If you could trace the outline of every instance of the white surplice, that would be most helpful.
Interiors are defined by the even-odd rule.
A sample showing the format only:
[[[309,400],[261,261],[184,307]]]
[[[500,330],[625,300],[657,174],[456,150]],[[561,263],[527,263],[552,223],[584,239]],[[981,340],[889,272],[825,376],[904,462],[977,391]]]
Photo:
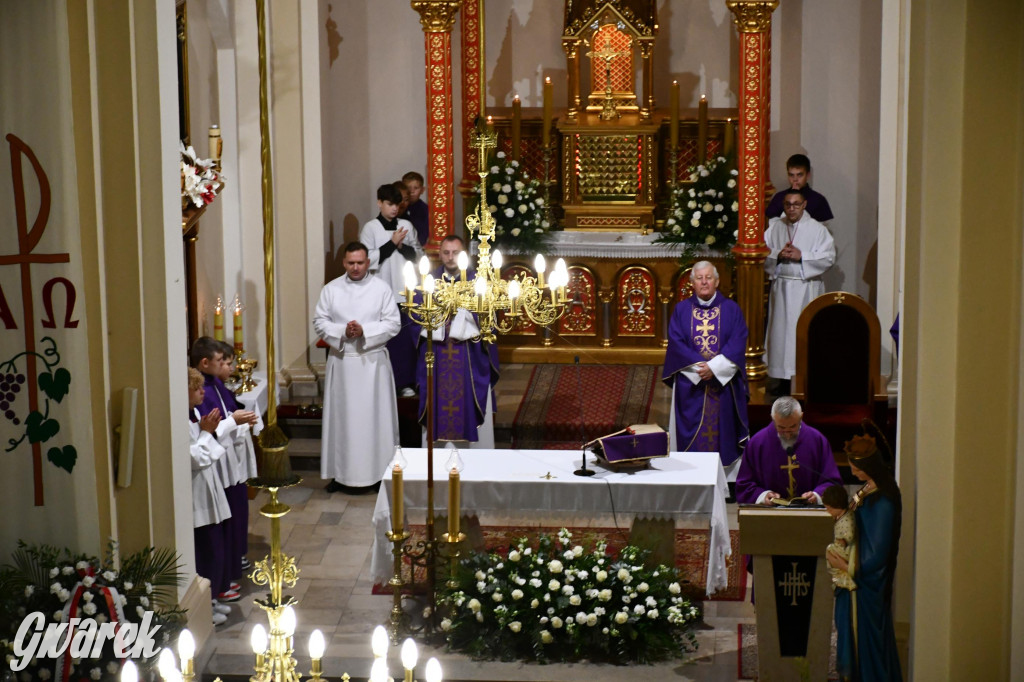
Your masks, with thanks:
[[[380,221],[376,218],[366,223],[361,229],[359,239],[368,249],[368,256],[370,263],[370,272],[387,283],[396,297],[400,296],[405,288],[403,269],[407,259],[396,250],[381,263],[380,256],[380,248],[391,240],[395,232],[386,230]],[[408,220],[399,218],[398,229],[407,229],[401,245],[412,247],[415,252],[414,265],[421,259],[424,253],[418,240],[416,230]]]
[[[390,285],[368,273],[362,281],[354,282],[345,275],[330,282],[322,289],[313,320],[315,331],[330,346],[324,388],[321,464],[321,476],[349,486],[368,486],[379,482],[399,440],[397,405],[392,370],[385,344],[400,330],[400,316]],[[363,328],[363,337],[346,339],[345,329],[349,321],[358,321]]]
[[[228,455],[214,435],[201,429],[199,422],[190,422],[190,447],[192,479],[193,515],[195,528],[220,523],[232,516],[225,493],[225,485],[217,472],[217,463]],[[193,408],[194,416],[199,419],[198,411]]]
[[[770,252],[765,261],[765,270],[772,282],[769,306],[767,348],[768,377],[789,380],[795,373],[795,359],[796,327],[800,314],[810,301],[826,292],[821,276],[835,263],[836,252],[833,239],[828,229],[805,213],[798,222],[791,224],[783,217],[771,220],[764,236]],[[779,263],[778,254],[790,241],[801,253],[801,263]]]

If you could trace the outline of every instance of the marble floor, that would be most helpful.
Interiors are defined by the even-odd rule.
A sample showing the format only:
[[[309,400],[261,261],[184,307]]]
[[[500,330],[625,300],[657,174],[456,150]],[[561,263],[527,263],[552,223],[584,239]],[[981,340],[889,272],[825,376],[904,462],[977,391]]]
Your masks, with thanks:
[[[314,627],[323,631],[328,645],[323,665],[325,676],[338,680],[345,671],[354,679],[367,677],[371,665],[370,634],[376,625],[386,622],[392,602],[391,596],[373,595],[370,567],[372,537],[371,520],[376,495],[352,496],[341,493],[327,494],[317,472],[298,471],[305,478],[300,485],[282,492],[282,498],[292,509],[280,522],[283,552],[295,557],[300,571],[296,588],[285,591],[298,599],[297,659],[305,677],[309,666],[305,642]],[[696,632],[700,649],[687,660],[665,662],[644,669],[664,679],[725,681],[738,679],[738,624],[754,623],[753,607],[747,602],[704,602],[704,628]],[[625,670],[619,666],[591,664],[558,664],[546,665],[473,661],[462,655],[422,646],[417,678],[428,656],[440,658],[446,680],[621,680]],[[266,616],[252,601],[263,594],[251,584],[243,586],[243,598],[233,606],[228,622],[218,627],[199,657],[205,680],[215,675],[246,680],[253,662],[249,640],[254,623],[266,623]],[[497,397],[496,430],[510,423],[527,384],[532,366],[515,365],[504,367]],[[250,558],[260,558],[269,552],[270,522],[257,512],[268,496],[261,491],[250,503]],[[658,383],[650,421],[667,425],[669,393]],[[292,438],[292,455],[317,455],[319,439]],[[397,647],[388,654],[392,677],[400,673]],[[736,528],[736,505],[729,505],[729,528]]]

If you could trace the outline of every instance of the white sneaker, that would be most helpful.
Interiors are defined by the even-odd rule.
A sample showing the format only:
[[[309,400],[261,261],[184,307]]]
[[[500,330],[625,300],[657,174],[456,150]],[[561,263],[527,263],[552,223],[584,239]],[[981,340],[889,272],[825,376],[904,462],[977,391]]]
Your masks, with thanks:
[[[415,397],[417,394],[415,390],[411,387],[404,387],[400,393],[401,397]]]
[[[227,615],[231,613],[231,608],[227,605],[218,603],[215,600],[212,604],[213,613],[217,613]]]
[[[225,623],[228,619],[226,615],[222,613],[214,612],[212,617],[212,621],[215,626]]]

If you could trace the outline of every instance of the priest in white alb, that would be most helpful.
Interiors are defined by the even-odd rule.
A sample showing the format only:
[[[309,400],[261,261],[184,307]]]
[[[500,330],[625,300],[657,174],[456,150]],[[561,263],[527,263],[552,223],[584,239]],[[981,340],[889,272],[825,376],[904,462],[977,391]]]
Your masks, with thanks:
[[[399,311],[390,285],[369,273],[369,259],[366,246],[358,241],[346,245],[343,261],[346,274],[328,283],[322,289],[313,320],[315,331],[329,346],[325,380],[322,425],[321,477],[330,481],[326,488],[327,492],[363,492],[379,483],[399,441],[397,407],[393,377],[386,344],[400,329]]]
[[[764,236],[770,252],[765,261],[765,270],[772,283],[769,303],[767,349],[768,377],[788,383],[795,371],[796,326],[801,313],[808,303],[825,292],[822,276],[835,262],[836,252],[833,238],[825,226],[805,213],[806,199],[797,189],[786,192],[783,203],[784,216],[771,220]]]

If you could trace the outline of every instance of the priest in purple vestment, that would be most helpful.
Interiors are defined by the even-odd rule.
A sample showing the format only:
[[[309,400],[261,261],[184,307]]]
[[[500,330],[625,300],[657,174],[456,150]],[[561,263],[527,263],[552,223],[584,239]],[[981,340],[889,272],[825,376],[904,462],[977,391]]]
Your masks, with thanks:
[[[719,452],[723,466],[728,468],[740,457],[749,435],[747,412],[748,390],[744,368],[748,331],[740,306],[718,292],[719,275],[713,263],[702,261],[693,265],[691,277],[694,295],[676,304],[669,326],[669,339],[662,380],[673,388],[673,405],[671,434],[674,438],[672,450],[687,451]]]
[[[480,426],[485,422],[489,410],[493,413],[492,386],[499,379],[497,346],[472,338],[479,335],[479,328],[474,316],[465,310],[459,310],[458,314],[442,329],[435,330],[433,348],[435,354],[434,375],[434,440],[477,442],[483,440],[482,447],[493,447],[493,430],[490,437],[481,438]],[[437,279],[453,280],[461,276],[458,259],[465,247],[463,240],[455,235],[449,235],[442,242],[438,251],[443,264],[431,273]],[[419,422],[426,427],[427,420],[426,329],[419,340],[419,361],[417,367],[420,401]],[[468,269],[465,276],[471,280],[476,274]]]
[[[802,422],[802,408],[797,400],[789,396],[775,400],[771,412],[773,424],[761,430],[751,438],[738,473],[736,484],[736,497],[739,504],[766,504],[777,498],[802,497],[812,504],[821,504],[821,493],[830,485],[841,485],[841,478],[828,441],[819,431]]]

